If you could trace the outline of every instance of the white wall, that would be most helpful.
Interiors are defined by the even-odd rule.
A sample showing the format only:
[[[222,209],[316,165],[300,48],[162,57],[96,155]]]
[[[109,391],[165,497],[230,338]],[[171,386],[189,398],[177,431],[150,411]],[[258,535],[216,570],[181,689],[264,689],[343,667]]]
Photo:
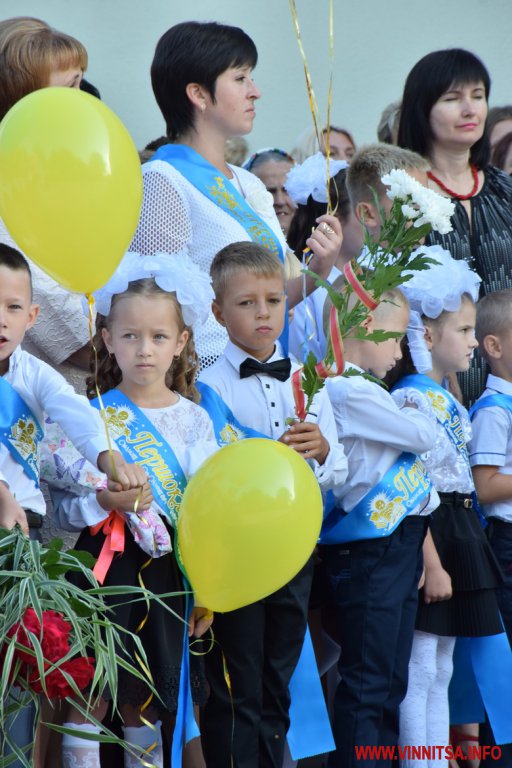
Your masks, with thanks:
[[[39,16],[54,26],[79,38],[87,47],[90,59],[88,78],[100,89],[103,99],[124,121],[139,148],[163,132],[164,126],[151,91],[149,69],[155,45],[160,35],[172,24],[188,19],[216,20],[241,26],[252,36],[258,46],[260,62],[255,73],[256,82],[263,92],[254,129],[248,140],[252,150],[269,145],[290,149],[297,135],[311,124],[302,67],[287,0],[0,0],[0,18],[21,15]],[[443,47],[465,47],[478,54],[489,68],[493,82],[491,104],[512,103],[512,0],[335,0],[335,56],[332,122],[349,127],[359,143],[374,140],[376,127],[382,108],[400,95],[405,77],[413,64],[425,53]],[[328,73],[328,0],[297,0],[298,11],[320,111],[325,117]]]

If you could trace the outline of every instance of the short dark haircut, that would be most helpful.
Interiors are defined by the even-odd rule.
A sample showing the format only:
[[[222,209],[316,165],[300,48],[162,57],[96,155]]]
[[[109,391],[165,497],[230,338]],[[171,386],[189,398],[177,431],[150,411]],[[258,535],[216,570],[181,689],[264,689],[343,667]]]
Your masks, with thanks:
[[[254,42],[241,28],[215,23],[185,22],[169,28],[160,39],[157,45],[151,68],[151,79],[155,97],[166,123],[168,136],[174,140],[186,131],[193,127],[193,107],[186,93],[186,86],[190,83],[197,83],[206,88],[213,100],[215,100],[215,86],[218,76],[231,67],[247,66],[254,68],[257,62],[257,52]]]
[[[491,83],[489,73],[482,61],[475,54],[463,49],[447,49],[430,53],[417,62],[408,75],[404,88],[398,134],[398,145],[416,152],[425,157],[429,157],[434,142],[434,138],[430,124],[430,115],[432,108],[439,98],[453,86],[466,85],[483,82],[487,101],[489,97]],[[483,135],[472,147],[470,153],[470,161],[480,169],[488,164],[490,152],[488,135],[485,130]]]
[[[0,267],[3,266],[12,271],[25,271],[28,276],[30,285],[31,295],[32,297],[32,277],[30,267],[27,260],[20,251],[4,243],[0,243]]]

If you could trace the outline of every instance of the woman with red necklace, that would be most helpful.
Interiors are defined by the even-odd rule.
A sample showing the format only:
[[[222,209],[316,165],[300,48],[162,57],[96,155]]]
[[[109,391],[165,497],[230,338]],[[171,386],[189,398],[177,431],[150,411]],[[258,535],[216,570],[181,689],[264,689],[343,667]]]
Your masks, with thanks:
[[[503,172],[489,165],[489,144],[485,129],[490,82],[490,77],[485,65],[473,54],[463,49],[448,49],[431,53],[421,59],[410,72],[405,83],[398,137],[398,145],[415,151],[430,160],[429,186],[437,192],[451,198],[455,204],[455,213],[452,219],[453,231],[446,235],[430,234],[427,244],[438,244],[450,251],[454,258],[466,260],[482,277],[482,294],[512,287],[512,179]],[[481,358],[476,357],[468,373],[461,375],[461,385],[466,405],[471,404],[481,393],[485,384],[485,366]]]

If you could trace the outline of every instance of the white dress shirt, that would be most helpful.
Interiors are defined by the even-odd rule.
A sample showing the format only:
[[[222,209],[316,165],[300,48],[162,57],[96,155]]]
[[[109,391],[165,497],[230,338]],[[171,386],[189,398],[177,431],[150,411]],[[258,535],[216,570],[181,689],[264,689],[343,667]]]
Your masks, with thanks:
[[[41,426],[44,427],[44,413],[58,423],[80,451],[95,466],[100,452],[108,450],[108,444],[103,424],[97,410],[93,408],[85,397],[78,395],[62,376],[48,365],[18,347],[10,357],[9,368],[4,377],[29,407]],[[31,478],[27,476],[22,467],[11,454],[6,446],[0,443],[0,480],[6,483],[20,505],[42,515],[46,512],[44,497]]]
[[[473,437],[469,446],[470,466],[482,465],[499,467],[499,474],[512,475],[512,412],[498,405],[478,410],[473,417],[472,422]],[[496,517],[512,524],[512,496],[511,499],[490,504],[481,504],[484,515],[491,517]],[[487,379],[486,386],[481,398],[500,393],[512,397],[512,382],[490,374]]]
[[[343,444],[348,461],[349,473],[347,483],[333,490],[338,506],[346,512],[350,512],[363,497],[377,485],[403,452],[408,452],[418,455],[432,449],[436,435],[435,426],[427,416],[414,408],[406,407],[400,410],[389,393],[383,387],[360,376],[343,377],[339,376],[327,380],[327,391],[333,408],[339,439]],[[424,501],[408,514],[429,514],[440,504],[437,492],[433,489],[427,502]],[[347,362],[345,366],[364,372],[358,366]]]
[[[256,374],[240,380],[239,372],[240,364],[251,356],[229,341],[223,355],[211,366],[200,374],[200,380],[214,389],[222,398],[242,425],[252,428],[276,440],[280,438],[288,428],[286,418],[296,418],[291,378],[282,382],[266,374]],[[345,481],[347,473],[347,461],[342,447],[338,442],[333,414],[326,392],[322,389],[314,399],[308,420],[316,422],[330,447],[328,455],[323,465],[319,465],[316,460],[309,460],[321,487],[325,491],[340,485]],[[272,356],[267,362],[272,362],[284,358],[278,342]],[[292,363],[292,373],[300,367],[296,364]]]

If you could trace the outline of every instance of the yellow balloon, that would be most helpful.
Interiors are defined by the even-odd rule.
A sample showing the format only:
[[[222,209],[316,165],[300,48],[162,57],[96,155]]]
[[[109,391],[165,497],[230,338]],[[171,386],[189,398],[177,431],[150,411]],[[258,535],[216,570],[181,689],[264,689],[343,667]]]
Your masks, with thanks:
[[[297,574],[310,557],[318,538],[322,521],[322,498],[315,475],[303,458],[282,443],[261,438],[250,438],[228,445],[209,458],[192,478],[185,491],[178,521],[178,535],[179,549],[184,566],[198,601],[212,610],[223,612],[243,607],[276,591]]]
[[[10,234],[26,255],[62,285],[72,291],[90,293],[103,285],[111,276],[131,241],[137,225],[142,197],[142,175],[137,151],[128,132],[117,116],[98,99],[77,89],[63,88],[46,88],[29,94],[13,106],[0,124],[0,214]]]

